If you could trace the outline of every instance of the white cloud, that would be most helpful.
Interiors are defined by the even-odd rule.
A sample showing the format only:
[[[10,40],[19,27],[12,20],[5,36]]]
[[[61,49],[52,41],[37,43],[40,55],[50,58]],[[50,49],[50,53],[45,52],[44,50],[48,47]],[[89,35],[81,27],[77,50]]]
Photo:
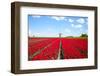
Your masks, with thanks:
[[[75,21],[73,19],[69,19],[69,23],[70,21],[71,23]]]
[[[81,28],[83,26],[80,24],[74,26],[77,28]]]
[[[72,24],[70,25],[73,27],[76,25]]]
[[[29,29],[29,35],[28,33],[29,37],[38,36],[42,35],[41,34],[37,32],[36,33],[32,33],[31,29],[30,31]]]
[[[28,33],[29,37],[30,37],[34,36],[33,35],[31,31],[29,29],[29,35]]]
[[[58,21],[62,20],[66,20],[66,18],[62,16],[53,16],[50,18],[57,20]]]
[[[67,21],[67,19],[64,20]]]
[[[40,33],[35,33],[35,35],[40,35]]]
[[[71,25],[72,27],[77,28],[81,28],[83,26],[80,24],[76,25],[72,24]]]
[[[36,18],[40,18],[42,16],[36,15],[38,16],[35,15],[31,17]]]
[[[83,18],[81,18],[77,20],[77,22],[82,24],[86,22],[85,21]]]
[[[33,36],[37,37],[41,36],[41,34],[37,32],[34,32]]]

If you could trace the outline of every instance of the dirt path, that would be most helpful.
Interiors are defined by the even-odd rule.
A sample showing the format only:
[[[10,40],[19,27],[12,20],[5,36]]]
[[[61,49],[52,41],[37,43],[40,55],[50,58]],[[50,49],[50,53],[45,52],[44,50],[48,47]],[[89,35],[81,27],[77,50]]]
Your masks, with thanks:
[[[59,60],[60,59],[64,59],[64,51],[62,47],[62,43],[60,39],[60,41],[59,50],[57,59]]]

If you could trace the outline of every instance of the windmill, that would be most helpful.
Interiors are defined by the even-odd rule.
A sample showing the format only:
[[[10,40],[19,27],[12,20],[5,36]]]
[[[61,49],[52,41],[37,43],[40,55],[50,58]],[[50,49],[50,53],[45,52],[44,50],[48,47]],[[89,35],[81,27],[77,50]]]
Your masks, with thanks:
[[[59,38],[61,38],[62,33],[59,33]]]

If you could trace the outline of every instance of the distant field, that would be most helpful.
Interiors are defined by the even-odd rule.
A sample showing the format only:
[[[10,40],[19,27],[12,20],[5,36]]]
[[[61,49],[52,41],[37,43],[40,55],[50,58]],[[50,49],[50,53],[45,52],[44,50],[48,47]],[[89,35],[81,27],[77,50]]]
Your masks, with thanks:
[[[49,60],[64,59],[77,59],[84,58],[88,58],[88,39],[86,38],[29,38],[28,41],[28,59],[31,60]]]

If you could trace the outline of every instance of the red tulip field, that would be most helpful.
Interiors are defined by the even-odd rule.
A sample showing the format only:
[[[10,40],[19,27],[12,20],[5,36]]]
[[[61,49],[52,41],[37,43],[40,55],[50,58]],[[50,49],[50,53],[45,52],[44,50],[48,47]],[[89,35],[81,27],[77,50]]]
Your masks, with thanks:
[[[37,38],[33,37],[35,38],[29,38],[28,43],[28,60],[49,60],[64,59],[77,59],[84,58],[88,58],[88,39],[86,38]]]

